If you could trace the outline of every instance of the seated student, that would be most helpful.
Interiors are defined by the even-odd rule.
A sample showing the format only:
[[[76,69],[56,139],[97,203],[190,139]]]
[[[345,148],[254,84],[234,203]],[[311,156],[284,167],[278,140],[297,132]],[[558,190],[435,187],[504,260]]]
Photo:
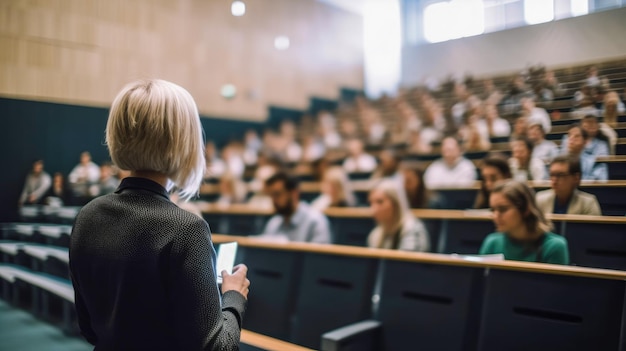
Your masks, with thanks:
[[[561,154],[569,155],[580,160],[582,176],[582,180],[596,181],[594,180],[604,181],[608,180],[608,167],[606,163],[596,163],[596,156],[585,151],[585,147],[589,137],[586,131],[582,128],[580,124],[576,123],[569,126],[566,142],[561,144]]]
[[[59,206],[68,205],[72,197],[72,193],[65,181],[63,174],[59,172],[55,172],[52,178],[52,185],[44,195],[43,198],[44,200],[44,204],[52,206]]]
[[[321,212],[325,210],[329,207],[352,207],[356,206],[356,199],[352,191],[348,177],[341,167],[335,166],[326,170],[321,183],[321,194],[311,203],[311,207]]]
[[[402,174],[399,169],[401,159],[398,153],[394,149],[389,148],[382,150],[379,154],[379,159],[380,161],[378,166],[371,176],[373,180],[389,179],[397,181],[401,183],[402,181]]]
[[[322,243],[331,243],[331,235],[329,222],[325,215],[299,199],[300,194],[297,179],[288,175],[283,172],[278,172],[266,180],[265,185],[265,191],[272,200],[276,214],[270,218],[265,227],[261,236],[268,239],[280,241],[288,241]]]
[[[533,151],[531,157],[534,158],[539,159],[545,163],[548,164],[554,157],[558,155],[559,151],[558,146],[552,141],[545,139],[545,133],[541,124],[536,123],[528,127],[528,138],[533,144]]]
[[[453,137],[447,137],[443,139],[441,148],[442,152],[442,158],[438,159],[428,166],[424,175],[424,179],[426,186],[430,189],[449,187],[464,187],[472,185],[476,179],[476,169],[473,163],[462,155],[461,149],[457,140]]]
[[[247,188],[245,184],[241,179],[234,176],[227,171],[220,179],[219,184],[220,197],[216,200],[216,204],[221,207],[227,207],[232,204],[245,203],[247,196]]]
[[[44,171],[44,164],[43,160],[38,160],[33,163],[31,172],[27,175],[23,189],[19,199],[19,206],[26,205],[34,205],[42,202],[45,194],[50,187],[52,182],[49,174]]]
[[[91,154],[87,151],[83,151],[80,156],[80,163],[74,167],[68,177],[69,183],[74,195],[77,199],[78,204],[82,205],[92,197],[89,191],[90,186],[98,182],[100,175],[100,169],[93,161],[92,163]]]
[[[479,252],[480,255],[493,254],[503,254],[507,260],[561,264],[565,265],[569,264],[569,255],[567,242],[565,238],[550,232],[551,224],[537,206],[535,200],[534,191],[523,182],[512,180],[497,182],[490,196],[490,206],[494,214],[493,219],[497,232],[487,236],[483,242]]]
[[[97,183],[91,186],[89,190],[91,195],[95,197],[104,195],[112,193],[116,190],[120,182],[120,181],[114,174],[113,165],[109,162],[105,162],[100,165],[100,175],[99,179]]]
[[[512,156],[509,160],[509,165],[513,178],[520,181],[539,180],[546,180],[546,170],[545,163],[540,159],[532,157],[533,151],[533,143],[527,138],[519,138],[511,141]]]
[[[618,120],[618,116],[626,112],[626,108],[624,104],[620,99],[618,93],[614,91],[610,91],[605,94],[603,101],[603,105],[602,112],[604,124],[605,122],[608,127],[614,128],[617,127]]]
[[[445,208],[444,199],[437,193],[426,188],[423,177],[423,171],[418,168],[403,168],[404,188],[408,202],[409,207],[413,209],[441,209]]]
[[[488,139],[494,137],[505,137],[510,136],[511,132],[511,125],[506,119],[499,117],[497,108],[494,104],[486,103],[484,108],[485,110],[485,115],[484,119],[480,119],[477,123],[477,127],[479,132],[484,138]]]
[[[522,105],[522,109],[524,113],[528,118],[528,124],[531,125],[537,123],[541,124],[545,132],[548,133],[550,132],[552,127],[551,120],[546,110],[542,108],[536,106],[535,101],[532,97],[526,97],[521,100]]]
[[[580,183],[581,177],[581,170],[579,160],[566,156],[562,155],[557,157],[551,162],[550,171],[551,189],[538,192],[536,195],[537,204],[543,213],[569,214],[590,215],[602,215],[599,203],[594,195],[583,192],[577,189]]]
[[[429,251],[429,239],[427,231],[423,223],[412,215],[405,201],[398,191],[397,184],[389,180],[383,180],[375,186],[369,195],[370,208],[374,219],[377,225],[370,233],[368,237],[368,247],[413,251]]]
[[[489,208],[489,197],[495,183],[499,181],[512,178],[511,171],[506,156],[499,154],[492,154],[494,155],[489,155],[483,159],[480,169],[481,175],[481,187],[478,193],[473,207],[476,209],[484,209]]]
[[[581,127],[588,135],[588,139],[585,148],[585,152],[593,155],[597,157],[600,156],[608,156],[612,147],[614,148],[617,138],[615,131],[611,129],[610,130],[613,134],[613,142],[609,136],[605,134],[605,129],[601,129],[598,119],[595,115],[586,115],[581,122]]]
[[[343,163],[343,167],[347,173],[366,173],[373,172],[377,165],[376,159],[371,155],[364,152],[364,147],[363,142],[355,138],[348,141],[347,145],[349,156],[345,159]]]

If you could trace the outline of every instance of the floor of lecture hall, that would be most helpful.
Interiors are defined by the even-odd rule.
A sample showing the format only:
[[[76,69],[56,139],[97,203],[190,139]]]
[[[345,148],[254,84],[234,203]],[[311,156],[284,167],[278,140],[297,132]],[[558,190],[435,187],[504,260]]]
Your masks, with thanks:
[[[65,335],[59,328],[55,326],[37,319],[27,311],[16,308],[10,305],[5,301],[0,299],[0,351],[28,351],[35,350],[58,351],[82,351],[93,350],[93,346],[78,337],[70,337]]]

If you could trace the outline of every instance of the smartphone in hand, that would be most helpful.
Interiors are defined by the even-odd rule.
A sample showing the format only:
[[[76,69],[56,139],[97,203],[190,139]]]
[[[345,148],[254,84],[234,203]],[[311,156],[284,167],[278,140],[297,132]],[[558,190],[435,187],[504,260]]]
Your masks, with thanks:
[[[231,242],[229,243],[223,243],[219,245],[217,253],[216,268],[217,277],[217,281],[220,285],[222,282],[222,271],[225,270],[231,275],[235,260],[238,246],[238,242]]]

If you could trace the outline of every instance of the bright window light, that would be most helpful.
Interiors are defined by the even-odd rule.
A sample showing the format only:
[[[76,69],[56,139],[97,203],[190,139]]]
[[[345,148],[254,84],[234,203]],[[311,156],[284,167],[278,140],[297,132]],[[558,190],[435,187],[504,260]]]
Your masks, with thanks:
[[[459,31],[456,36],[459,37],[465,37],[477,35],[484,33],[485,26],[484,21],[484,9],[482,0],[454,0],[450,2],[453,10],[453,16],[454,22],[450,27],[456,27]]]
[[[453,26],[449,26],[449,17],[451,13],[451,5],[447,2],[442,2],[429,5],[424,9],[424,35],[427,40],[432,43],[440,42],[452,39],[453,37]]]
[[[483,0],[451,0],[453,1],[435,3],[428,6],[424,9],[424,33],[426,40],[432,43],[476,35],[483,34],[485,29],[484,16],[484,7]]]
[[[384,94],[394,96],[401,80],[401,61],[402,39],[400,4],[400,0],[388,0],[384,1],[369,1],[365,2],[363,17],[364,68],[365,78],[365,92],[369,97],[376,98]]]
[[[231,11],[232,15],[237,17],[242,16],[244,15],[246,11],[246,7],[244,2],[240,1],[233,1],[231,5]]]
[[[579,16],[588,14],[589,12],[588,0],[571,0],[571,15],[574,16]]]
[[[537,24],[552,21],[554,18],[554,0],[524,0],[524,18],[528,24]]]
[[[290,41],[288,37],[284,36],[276,36],[274,40],[274,47],[278,50],[284,50],[288,49],[290,45]]]

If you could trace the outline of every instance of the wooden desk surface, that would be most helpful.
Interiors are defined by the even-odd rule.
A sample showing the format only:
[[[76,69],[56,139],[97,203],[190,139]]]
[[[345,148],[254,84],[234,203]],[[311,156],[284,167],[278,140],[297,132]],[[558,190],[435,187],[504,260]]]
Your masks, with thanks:
[[[263,350],[276,351],[312,351],[314,350],[301,346],[297,345],[277,339],[267,336],[250,331],[242,328],[240,339],[242,343],[263,349]]]
[[[611,180],[607,181],[590,182],[583,181],[580,186],[582,191],[586,188],[613,187],[626,187],[626,180]],[[353,191],[362,192],[369,191],[375,183],[375,181],[369,180],[353,180],[355,181],[350,181]],[[309,182],[300,182],[300,191],[304,193],[317,193],[321,191],[321,186],[320,182]],[[203,184],[200,190],[200,194],[215,194],[219,193],[218,185],[214,184]],[[480,189],[480,182],[476,181],[472,186],[459,188],[439,188],[434,190],[440,191],[469,190],[476,190]],[[550,181],[534,181],[529,183],[534,189],[543,189],[550,188]],[[608,158],[607,162],[626,162],[626,156],[613,156],[613,158]]]
[[[626,271],[622,271],[579,267],[514,261],[480,261],[468,260],[462,256],[381,249],[349,246],[295,242],[279,243],[253,237],[246,237],[212,234],[213,243],[219,243],[236,241],[243,247],[259,248],[271,250],[307,252],[313,253],[354,257],[382,259],[405,261],[419,263],[488,268],[538,273],[618,280],[626,280]]]

